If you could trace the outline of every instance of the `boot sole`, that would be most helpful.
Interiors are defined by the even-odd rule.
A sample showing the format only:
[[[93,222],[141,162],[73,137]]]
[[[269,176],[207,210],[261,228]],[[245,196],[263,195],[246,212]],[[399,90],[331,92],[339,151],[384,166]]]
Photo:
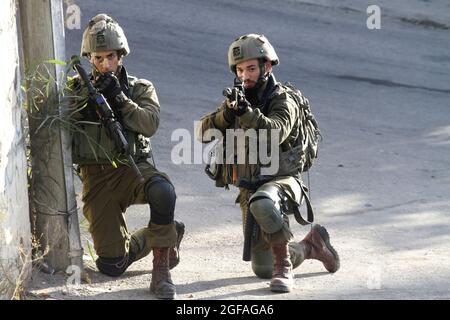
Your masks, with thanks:
[[[175,291],[172,295],[172,293],[170,293],[163,295],[158,295],[153,288],[150,288],[150,293],[152,293],[157,299],[166,300],[172,300],[176,299],[177,295]]]
[[[168,295],[170,294],[164,295],[157,295],[156,293],[152,292],[155,296],[157,299],[166,300],[172,300],[176,299],[176,294],[171,295],[173,294]]]
[[[337,252],[333,247],[330,242],[330,237],[328,232],[323,226],[316,224],[315,227],[317,231],[320,235],[324,241],[327,247],[331,252],[335,258],[337,262],[336,269],[332,271],[329,272],[333,273],[336,272],[340,267],[340,260],[339,256]]]
[[[287,293],[291,292],[291,288],[287,287],[288,286],[277,284],[279,285],[270,285],[270,289],[272,292],[283,293]]]

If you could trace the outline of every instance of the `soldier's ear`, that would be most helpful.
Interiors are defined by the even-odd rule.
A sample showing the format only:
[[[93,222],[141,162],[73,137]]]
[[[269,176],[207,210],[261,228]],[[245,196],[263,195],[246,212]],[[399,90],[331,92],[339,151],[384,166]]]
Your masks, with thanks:
[[[265,61],[265,69],[266,73],[271,73],[272,71],[272,62],[270,61]]]
[[[124,56],[124,52],[121,50],[117,50],[119,51],[116,51],[118,58],[119,61],[121,61]]]
[[[87,56],[88,59],[91,64],[94,64],[94,59],[91,53],[88,53]]]

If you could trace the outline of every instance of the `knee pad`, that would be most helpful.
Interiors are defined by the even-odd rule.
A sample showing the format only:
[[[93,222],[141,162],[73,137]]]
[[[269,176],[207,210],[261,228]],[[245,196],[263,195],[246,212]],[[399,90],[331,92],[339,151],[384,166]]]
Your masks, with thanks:
[[[260,251],[252,251],[251,260],[252,269],[256,276],[263,279],[269,279],[272,277],[273,265],[273,261],[272,254],[270,249],[266,250]]]
[[[96,261],[96,265],[100,272],[109,276],[113,277],[117,277],[123,274],[128,267],[134,260],[133,254],[130,251],[130,254],[124,257],[110,258],[99,257]]]
[[[175,190],[172,184],[164,178],[159,176],[155,176],[150,179],[146,184],[144,190],[146,199],[150,206],[151,214],[150,222],[160,225],[166,225],[172,223],[174,219],[174,214],[176,198]]]
[[[269,186],[265,188],[263,186],[255,192],[252,196],[249,201],[249,210],[253,215],[258,224],[264,232],[271,234],[281,230],[284,224],[284,220],[280,208],[280,202],[281,200],[278,194],[278,189],[274,186]]]

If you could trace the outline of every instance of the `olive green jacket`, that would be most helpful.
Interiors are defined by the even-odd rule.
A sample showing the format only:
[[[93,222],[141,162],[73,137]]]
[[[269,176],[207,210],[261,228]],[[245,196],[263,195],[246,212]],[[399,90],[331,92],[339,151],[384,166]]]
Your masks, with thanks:
[[[123,156],[119,154],[115,148],[114,142],[106,134],[106,130],[95,115],[94,106],[87,102],[87,88],[82,85],[80,78],[76,77],[68,84],[71,96],[70,107],[72,111],[71,115],[72,133],[72,144],[73,162],[79,164],[89,164],[110,163],[118,160],[119,162],[123,160]],[[150,144],[149,137],[154,135],[159,125],[160,113],[160,107],[157,95],[154,86],[150,81],[143,79],[138,79],[132,76],[127,76],[128,80],[129,93],[129,97],[125,98],[122,106],[117,116],[121,117],[125,135],[131,148],[131,151],[137,160],[148,155]]]
[[[215,112],[210,113],[201,118],[199,127],[201,136],[197,138],[202,142],[207,143],[212,141],[203,135],[209,129],[218,129],[226,137],[226,129],[242,129],[245,131],[249,129],[255,129],[260,139],[258,129],[267,129],[268,136],[270,137],[270,130],[274,129],[279,130],[278,149],[280,153],[291,149],[300,133],[299,126],[299,111],[298,107],[293,99],[281,85],[276,84],[272,94],[270,96],[264,113],[261,111],[262,105],[252,106],[251,110],[239,117],[236,117],[235,123],[229,123],[224,116],[224,111],[226,107],[226,102],[224,101]],[[257,164],[252,164],[248,163],[238,165],[239,178],[252,179],[260,174],[260,166]],[[224,184],[230,184],[230,165],[225,165],[223,172]],[[269,154],[273,148],[270,144],[269,138],[267,149]],[[274,174],[274,176],[279,176],[279,174]],[[248,152],[248,145],[246,147]]]

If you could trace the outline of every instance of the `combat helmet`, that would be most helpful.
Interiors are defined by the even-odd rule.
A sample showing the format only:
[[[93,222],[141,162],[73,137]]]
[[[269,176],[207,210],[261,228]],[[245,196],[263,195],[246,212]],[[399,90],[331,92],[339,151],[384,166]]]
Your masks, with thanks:
[[[235,74],[236,72],[236,65],[246,60],[264,58],[269,61],[271,61],[272,65],[278,65],[279,61],[278,57],[274,49],[268,40],[264,35],[252,34],[248,34],[240,37],[236,39],[230,46],[228,52],[228,62],[230,71]]]
[[[92,52],[110,51],[117,50],[123,56],[128,55],[130,51],[127,40],[122,28],[120,27],[118,23],[109,16],[105,14],[99,14],[91,19],[83,34],[80,55],[85,56]]]

